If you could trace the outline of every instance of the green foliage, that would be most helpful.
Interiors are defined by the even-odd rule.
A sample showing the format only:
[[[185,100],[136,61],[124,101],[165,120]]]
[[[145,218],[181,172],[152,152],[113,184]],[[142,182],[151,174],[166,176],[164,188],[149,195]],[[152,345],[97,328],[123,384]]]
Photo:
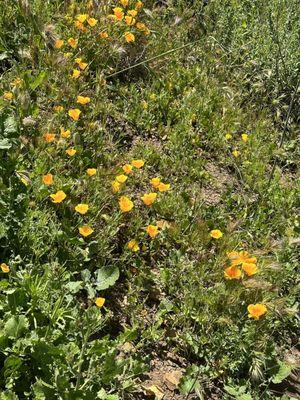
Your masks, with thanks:
[[[175,360],[184,372],[173,395],[246,400],[276,398],[275,385],[288,382],[295,365],[286,361],[292,356],[299,325],[296,315],[298,304],[297,266],[299,250],[299,230],[298,202],[300,190],[297,167],[299,155],[297,116],[299,97],[296,93],[283,145],[278,147],[289,103],[296,89],[299,54],[299,8],[296,1],[191,1],[146,2],[140,16],[151,29],[150,36],[136,31],[135,43],[125,43],[124,33],[130,26],[108,22],[107,16],[116,4],[78,1],[22,1],[8,3],[1,11],[0,63],[3,74],[0,86],[0,262],[9,265],[10,272],[0,271],[0,399],[101,399],[110,400],[144,398],[145,375],[161,361]],[[258,273],[250,277],[242,270],[241,280],[225,279],[223,270],[230,265],[228,252],[245,251],[257,259]],[[117,194],[112,192],[111,184],[132,159],[144,159],[143,168],[134,168]],[[85,12],[99,19],[95,31],[78,32],[73,24],[76,16]],[[247,305],[265,303],[268,312],[258,320],[248,318]],[[118,202],[122,194],[135,201],[131,212],[121,213]],[[88,64],[77,80],[71,77],[78,56]],[[171,185],[163,194],[149,183],[154,176]],[[67,196],[63,203],[53,204],[49,195],[63,189]],[[141,196],[153,191],[159,194],[151,207],[142,203]],[[80,108],[82,113],[78,121],[72,121],[67,114],[70,108]],[[156,224],[160,233],[153,239],[145,232],[148,224]],[[87,238],[79,234],[79,228],[86,224],[94,229]],[[77,203],[89,204],[86,216],[75,212]],[[76,102],[77,95],[90,96],[90,103],[83,106]],[[55,133],[56,142],[46,143],[42,136],[47,132]],[[214,240],[210,235],[212,229],[220,229],[224,236]],[[74,50],[67,43],[69,37],[81,38]],[[44,184],[42,176],[53,173],[53,185]],[[75,156],[68,158],[65,151],[69,146],[77,149]],[[61,126],[71,131],[70,138],[60,137]],[[65,40],[62,49],[53,48],[57,37]],[[127,247],[131,239],[138,243],[137,252]],[[98,168],[95,176],[87,176],[86,168]],[[105,298],[104,307],[96,307],[96,298]],[[109,31],[109,38],[100,39],[98,32]],[[274,179],[268,179],[275,161]],[[4,92],[12,92],[12,99],[5,99]],[[163,384],[164,373],[155,371]],[[277,398],[288,399],[284,392]]]

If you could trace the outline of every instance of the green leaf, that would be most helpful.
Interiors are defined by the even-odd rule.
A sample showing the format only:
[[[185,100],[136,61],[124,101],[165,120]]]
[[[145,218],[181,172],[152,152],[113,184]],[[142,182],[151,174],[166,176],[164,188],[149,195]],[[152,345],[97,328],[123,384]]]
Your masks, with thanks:
[[[237,396],[238,395],[238,391],[234,388],[230,386],[226,385],[224,385],[224,388],[227,393],[233,396]]]
[[[9,116],[4,122],[4,133],[7,137],[8,136],[12,133],[18,132],[17,131],[17,124],[15,118],[13,116]]]
[[[115,267],[103,267],[97,271],[97,279],[96,286],[98,290],[103,290],[115,284],[119,277],[119,271],[118,267],[113,266]]]
[[[0,150],[7,150],[11,148],[12,146],[12,142],[7,139],[4,139],[0,140]]]
[[[42,71],[29,85],[32,90],[34,90],[39,86],[40,86],[46,77],[47,74],[46,71]]]
[[[78,291],[82,289],[83,285],[82,287],[82,281],[72,281],[68,283],[65,286],[68,291],[74,294],[78,292]]]
[[[275,384],[279,384],[280,383],[289,376],[292,370],[290,366],[282,362],[279,363],[279,368],[278,372],[274,375],[271,381]]]
[[[7,336],[11,338],[17,338],[21,336],[28,328],[29,325],[28,320],[25,316],[21,315],[19,316],[14,316],[9,319],[6,323],[4,327],[4,331]]]
[[[253,400],[252,396],[249,394],[242,394],[242,395],[237,397],[237,400]]]

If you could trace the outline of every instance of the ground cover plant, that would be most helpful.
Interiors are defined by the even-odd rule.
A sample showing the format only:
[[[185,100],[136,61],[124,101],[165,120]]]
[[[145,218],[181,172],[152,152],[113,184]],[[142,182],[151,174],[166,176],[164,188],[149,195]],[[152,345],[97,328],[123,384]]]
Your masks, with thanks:
[[[128,399],[273,399],[290,400],[299,398],[299,270],[299,163],[300,11],[297,0],[274,0],[267,2],[245,0],[143,1],[135,0],[97,1],[19,0],[0,3],[0,318],[0,399],[105,399],[109,400]]]

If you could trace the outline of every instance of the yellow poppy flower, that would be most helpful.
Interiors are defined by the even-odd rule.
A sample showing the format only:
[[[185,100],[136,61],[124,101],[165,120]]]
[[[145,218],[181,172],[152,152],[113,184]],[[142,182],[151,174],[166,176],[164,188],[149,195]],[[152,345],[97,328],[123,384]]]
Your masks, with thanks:
[[[72,135],[71,134],[70,130],[65,130],[62,126],[60,129],[60,134],[62,138],[68,138]]]
[[[158,188],[161,182],[160,178],[156,177],[154,178],[152,178],[150,182],[151,184],[154,188]]]
[[[10,272],[10,267],[5,263],[1,263],[0,267],[3,273],[7,273]]]
[[[240,152],[239,151],[235,149],[236,150],[232,151],[232,155],[236,158],[240,155]]]
[[[112,181],[112,185],[111,183],[112,187],[113,193],[118,193],[121,187],[121,184],[119,182],[115,181],[113,183]]]
[[[133,169],[132,165],[128,164],[126,164],[122,167],[123,171],[127,174],[130,174],[131,173]]]
[[[245,134],[245,133],[241,135],[242,140],[246,143],[248,140],[249,139],[248,134]]]
[[[145,161],[141,159],[135,159],[137,160],[132,160],[131,165],[134,167],[139,169],[143,167],[145,163]]]
[[[170,188],[170,184],[165,184],[161,182],[160,182],[158,186],[158,190],[161,192],[164,192],[169,190]]]
[[[125,23],[129,26],[133,26],[135,24],[136,20],[136,19],[131,16],[125,16]]]
[[[238,251],[231,251],[233,252],[229,252],[227,255],[230,260],[232,265],[237,265],[246,263],[255,264],[257,263],[257,258],[255,257],[250,256],[250,255],[248,252],[244,251],[236,252]]]
[[[239,268],[235,266],[229,266],[231,267],[227,267],[224,271],[224,275],[226,279],[231,279],[229,280],[236,279],[240,279],[241,277],[241,272]]]
[[[133,17],[137,17],[136,16],[138,12],[136,10],[132,9],[133,10],[128,10],[127,14]]]
[[[23,82],[23,79],[22,79],[18,77],[14,79],[11,83],[12,86],[14,87],[18,87],[22,86]]]
[[[140,250],[140,248],[136,240],[132,239],[134,240],[130,240],[127,245],[128,249],[133,250],[131,251],[136,252]]]
[[[120,183],[125,183],[128,178],[127,176],[122,174],[123,175],[119,175],[116,177],[116,181]]]
[[[135,8],[138,10],[142,8],[143,6],[143,5],[142,1],[137,1],[135,5]]]
[[[84,27],[83,23],[82,23],[79,21],[74,21],[74,26],[79,30],[83,32],[85,32],[88,30]]]
[[[85,70],[88,65],[89,64],[84,62],[83,63],[82,58],[77,58],[76,57],[75,62],[79,67],[81,70]]]
[[[59,39],[57,39],[54,44],[54,48],[57,49],[59,49],[63,46],[64,42],[63,40]]]
[[[128,31],[127,30],[124,34],[125,41],[128,43],[134,42],[135,41],[135,37],[134,34]]]
[[[87,213],[89,209],[89,206],[86,204],[81,204],[83,203],[79,204],[75,206],[75,210],[79,213],[83,215]]]
[[[249,314],[248,315],[249,318],[253,318],[257,320],[267,312],[267,307],[263,304],[258,303],[256,304],[252,304],[248,305],[247,309]]]
[[[136,28],[142,31],[146,30],[146,25],[143,23],[139,22],[136,24]]]
[[[76,18],[80,23],[84,23],[87,19],[88,18],[88,14],[80,14],[76,16]]]
[[[251,276],[255,275],[258,271],[258,268],[256,264],[252,263],[243,263],[242,266],[243,271],[245,272],[247,276]]]
[[[101,39],[105,39],[109,37],[107,36],[109,36],[107,32],[101,32],[99,35]]]
[[[94,18],[89,18],[87,21],[90,26],[93,27],[98,23],[98,20]]]
[[[88,168],[86,172],[87,172],[88,176],[90,176],[90,177],[96,174],[97,170],[96,168]]]
[[[77,109],[71,109],[68,111],[68,115],[75,121],[78,121],[79,117],[81,113],[81,110]]]
[[[113,10],[115,18],[119,21],[121,21],[123,19],[124,15],[123,9],[119,7],[115,7]]]
[[[79,227],[79,232],[82,236],[86,237],[92,234],[94,231],[90,226],[86,225]]]
[[[78,40],[71,37],[71,38],[68,39],[68,43],[72,48],[76,49],[76,48],[78,44]]]
[[[77,151],[77,150],[73,148],[70,148],[66,149],[65,153],[71,157],[75,155]]]
[[[60,190],[55,193],[50,195],[51,198],[53,203],[60,203],[67,197],[65,193],[63,192],[65,191]]]
[[[159,231],[157,226],[153,225],[148,225],[146,229],[146,231],[151,238],[155,238],[158,235]]]
[[[129,2],[129,0],[120,0],[120,4],[121,3],[123,7],[127,7]]]
[[[54,141],[55,141],[55,135],[54,133],[50,133],[48,132],[43,135],[44,140],[48,143],[50,143]]]
[[[82,104],[80,105],[85,105],[89,103],[90,101],[90,97],[86,97],[82,96],[78,95],[80,96],[77,96],[77,103]]]
[[[53,176],[50,172],[49,174],[44,175],[42,179],[44,184],[47,185],[52,185],[53,183]]]
[[[77,79],[80,75],[81,74],[80,70],[74,69],[71,76],[73,77],[71,78]]]
[[[131,211],[134,206],[134,203],[126,196],[121,196],[119,200],[119,206],[122,212],[127,212]]]
[[[7,101],[11,101],[13,98],[13,93],[11,92],[5,92],[3,95],[3,99]]]
[[[211,230],[210,232],[210,236],[215,239],[220,239],[223,235],[223,234],[220,230],[216,229],[217,230]]]
[[[157,197],[157,193],[155,193],[151,192],[153,193],[148,193],[142,196],[141,198],[145,205],[149,206],[153,204]]]
[[[62,112],[64,109],[64,107],[59,105],[60,106],[54,106],[54,111],[58,113]]]
[[[232,139],[232,135],[229,133],[228,133],[225,135],[225,139],[228,140]]]
[[[99,297],[97,299],[96,297],[95,303],[97,307],[102,308],[105,302],[105,298]]]

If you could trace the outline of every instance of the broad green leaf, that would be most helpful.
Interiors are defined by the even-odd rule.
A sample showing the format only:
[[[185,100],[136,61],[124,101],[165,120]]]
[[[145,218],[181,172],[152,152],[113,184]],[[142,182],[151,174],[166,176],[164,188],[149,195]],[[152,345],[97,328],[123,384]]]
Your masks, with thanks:
[[[290,366],[282,362],[279,363],[279,368],[278,372],[274,375],[271,381],[275,384],[279,384],[280,383],[289,376],[292,370]]]
[[[28,321],[26,317],[22,315],[18,316],[14,316],[9,319],[6,323],[4,327],[4,331],[7,336],[13,338],[17,338],[21,336],[23,332],[27,330],[29,325]]]
[[[253,400],[252,396],[249,394],[243,394],[239,396],[238,395],[237,400]]]
[[[12,133],[18,132],[17,131],[17,124],[15,118],[13,116],[9,116],[4,122],[4,135],[8,136]]]
[[[237,396],[238,395],[238,391],[234,388],[230,386],[226,385],[224,385],[224,388],[227,393],[233,396]]]
[[[98,290],[102,290],[106,289],[111,286],[118,280],[119,276],[119,271],[118,267],[103,267],[97,271],[97,279],[96,286]]]
[[[4,139],[0,140],[0,150],[7,150],[11,148],[12,146],[12,142],[7,139]]]
[[[82,287],[82,281],[72,281],[74,282],[70,282],[65,285],[66,289],[70,292],[74,294],[78,292],[78,291],[82,289],[83,285]]]

